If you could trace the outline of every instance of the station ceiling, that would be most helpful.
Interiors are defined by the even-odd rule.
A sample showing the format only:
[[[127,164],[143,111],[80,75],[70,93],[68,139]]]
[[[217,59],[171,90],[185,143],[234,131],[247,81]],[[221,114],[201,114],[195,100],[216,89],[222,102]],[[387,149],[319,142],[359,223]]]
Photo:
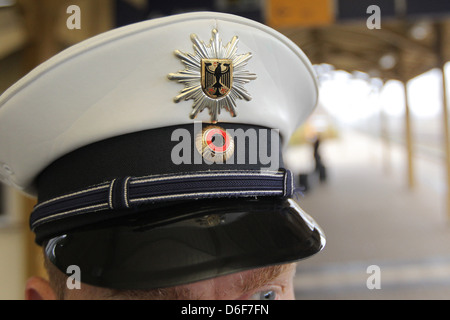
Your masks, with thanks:
[[[441,62],[450,60],[450,20],[434,21],[423,21],[407,22],[394,20],[388,22],[384,22],[381,29],[368,29],[365,23],[354,23],[336,24],[322,27],[304,28],[278,28],[281,32],[298,44],[311,60],[313,64],[329,63],[337,69],[341,69],[349,72],[358,71],[367,73],[371,76],[380,78],[384,80],[393,79],[407,81],[431,69],[441,67]]]

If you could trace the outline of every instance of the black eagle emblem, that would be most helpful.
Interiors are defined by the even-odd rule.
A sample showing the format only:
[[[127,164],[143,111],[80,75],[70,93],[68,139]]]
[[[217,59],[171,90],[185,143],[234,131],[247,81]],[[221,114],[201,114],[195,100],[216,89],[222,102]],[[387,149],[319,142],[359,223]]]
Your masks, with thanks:
[[[202,59],[202,88],[205,94],[212,98],[217,99],[221,98],[229,93],[232,85],[232,60],[224,59]]]

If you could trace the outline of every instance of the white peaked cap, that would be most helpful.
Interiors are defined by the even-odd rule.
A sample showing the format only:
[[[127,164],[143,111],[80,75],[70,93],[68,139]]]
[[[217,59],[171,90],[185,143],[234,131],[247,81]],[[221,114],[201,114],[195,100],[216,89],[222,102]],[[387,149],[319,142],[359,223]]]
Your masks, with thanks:
[[[211,116],[208,107],[198,113],[195,119],[190,118],[194,102],[193,98],[176,102],[174,98],[185,88],[184,84],[170,79],[168,75],[183,71],[187,67],[173,51],[177,50],[186,55],[195,55],[193,33],[207,48],[213,36],[213,30],[217,30],[221,48],[225,47],[235,36],[239,39],[236,48],[236,56],[251,53],[251,58],[242,64],[241,71],[257,75],[240,85],[251,96],[251,100],[235,98],[236,116],[232,116],[228,110],[221,108],[217,122],[242,123],[279,129],[285,145],[296,128],[304,122],[314,109],[318,99],[318,87],[311,63],[302,51],[290,40],[278,32],[262,24],[240,17],[228,14],[208,12],[200,12],[177,15],[141,22],[106,32],[68,48],[34,69],[0,96],[0,180],[32,195],[36,194],[34,182],[37,176],[50,164],[64,155],[81,147],[108,138],[148,129],[192,123],[196,121],[211,122]]]

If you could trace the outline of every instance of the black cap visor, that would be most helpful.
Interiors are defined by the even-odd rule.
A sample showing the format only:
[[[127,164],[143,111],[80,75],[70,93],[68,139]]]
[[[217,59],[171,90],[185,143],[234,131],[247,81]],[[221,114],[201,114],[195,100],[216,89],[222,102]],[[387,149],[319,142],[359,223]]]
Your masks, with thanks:
[[[45,248],[46,254],[52,263],[65,273],[70,265],[77,265],[80,269],[81,282],[96,286],[120,289],[150,289],[181,285],[245,270],[271,265],[292,262],[308,257],[320,251],[325,246],[325,238],[323,233],[314,221],[292,199],[260,198],[256,199],[220,199],[195,201],[144,211],[138,215],[126,216],[86,227],[53,238],[48,241]]]

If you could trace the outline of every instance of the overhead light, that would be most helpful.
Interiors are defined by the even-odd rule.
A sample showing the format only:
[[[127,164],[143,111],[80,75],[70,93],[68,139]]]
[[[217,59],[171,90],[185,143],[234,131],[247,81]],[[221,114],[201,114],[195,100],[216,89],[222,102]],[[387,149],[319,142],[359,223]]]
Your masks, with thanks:
[[[415,24],[414,25],[410,30],[410,36],[417,40],[423,40],[427,38],[431,33],[431,27],[429,23],[424,21],[420,22]]]
[[[379,60],[379,65],[383,70],[387,70],[391,69],[397,64],[397,60],[395,56],[392,54],[384,54]]]

